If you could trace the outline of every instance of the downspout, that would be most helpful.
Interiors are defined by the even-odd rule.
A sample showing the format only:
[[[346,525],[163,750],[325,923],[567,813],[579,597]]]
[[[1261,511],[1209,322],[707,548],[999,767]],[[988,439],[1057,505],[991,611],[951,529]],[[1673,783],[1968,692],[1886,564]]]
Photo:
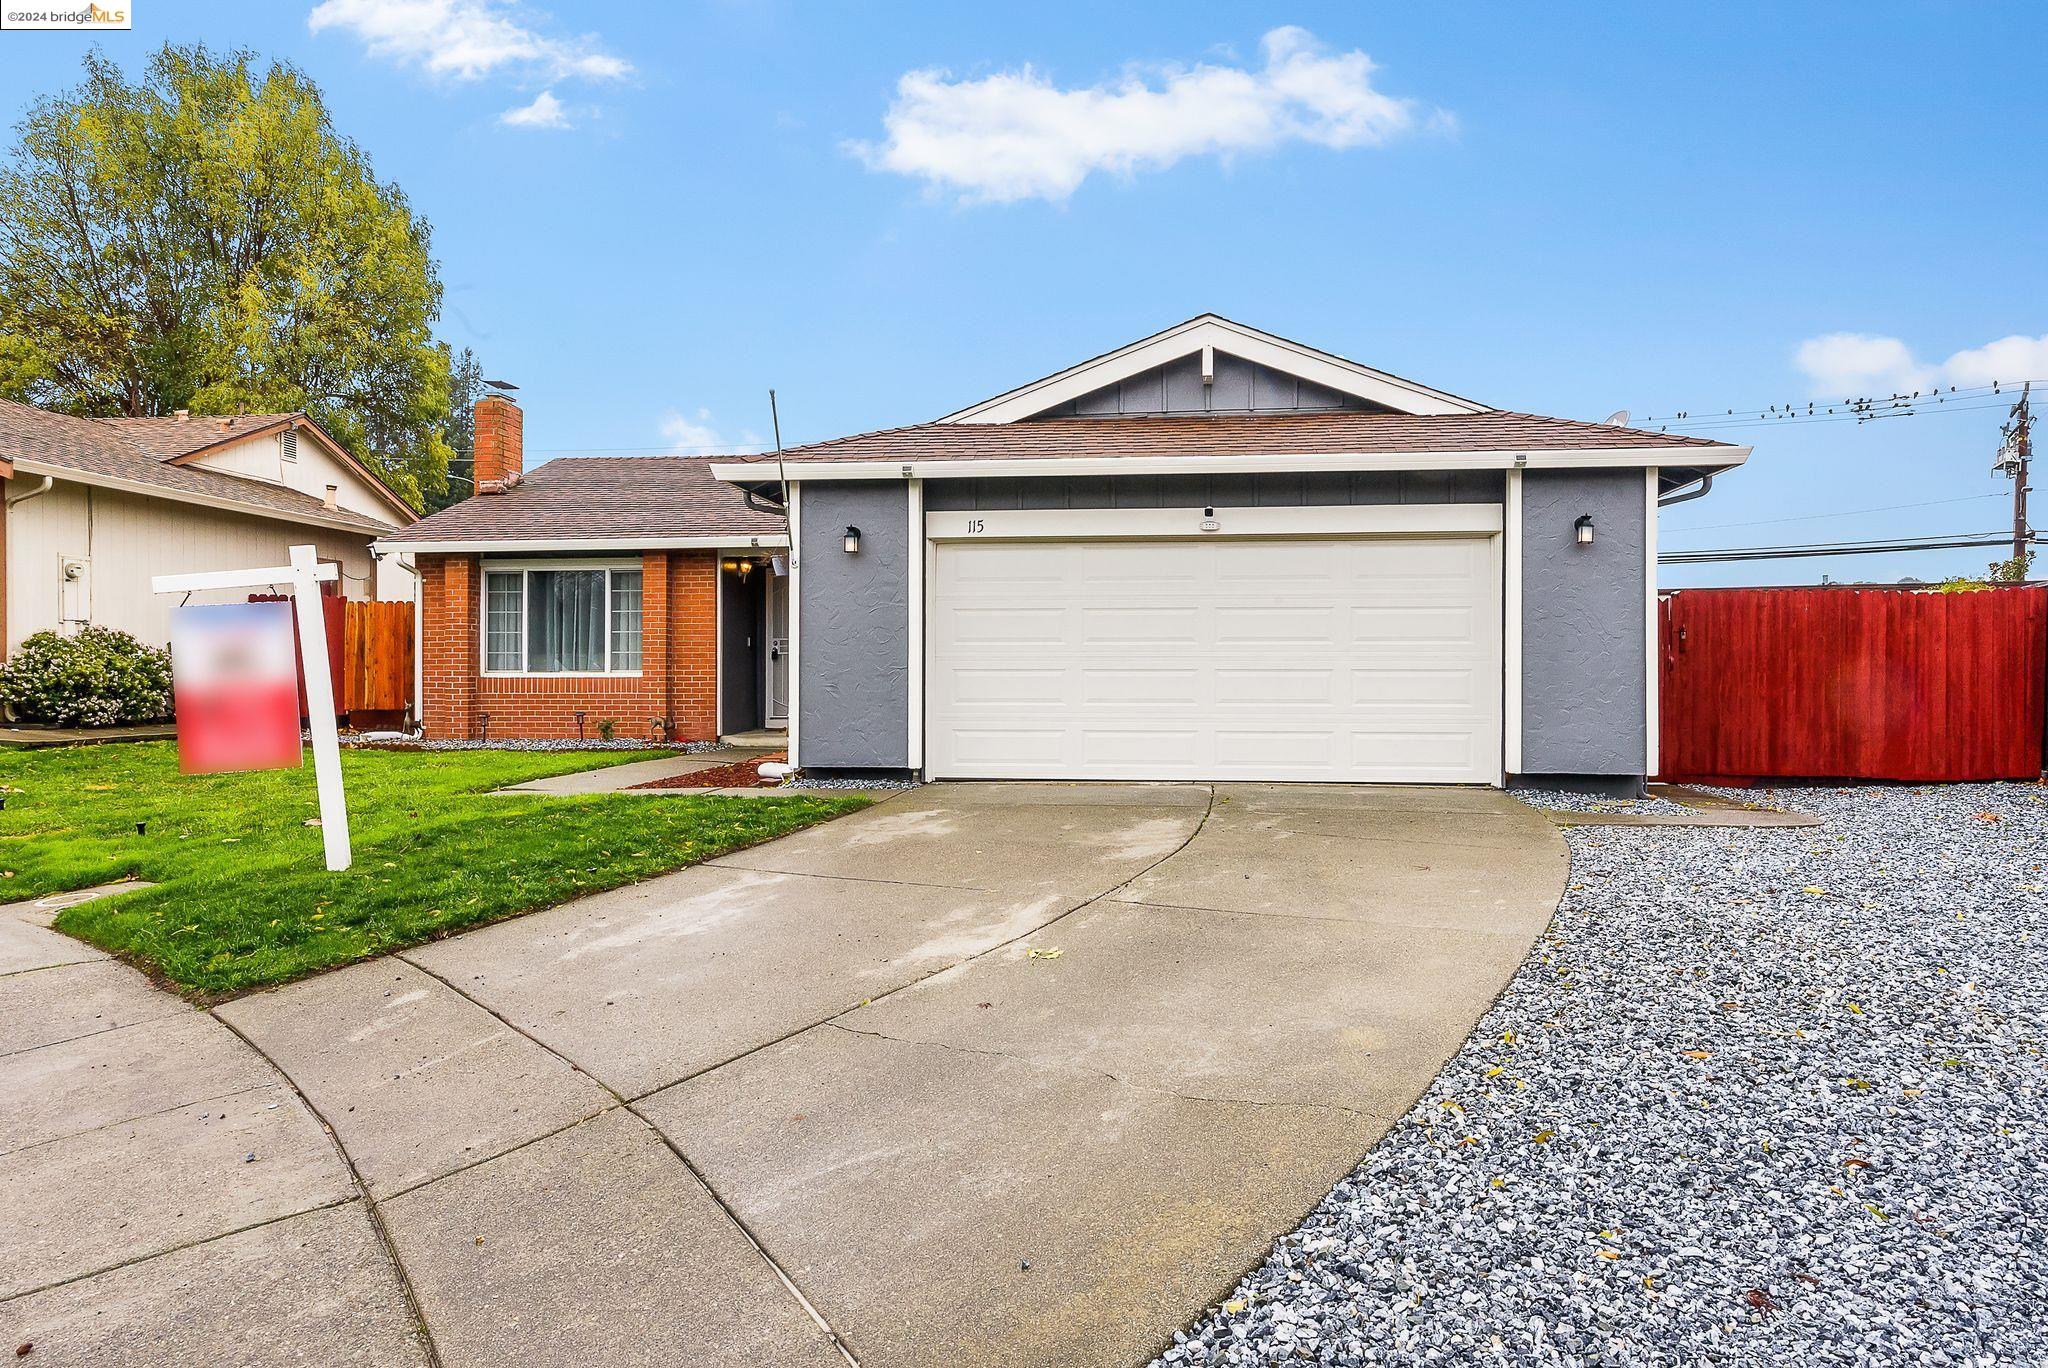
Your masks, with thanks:
[[[1699,476],[1699,487],[1690,491],[1668,495],[1658,499],[1657,506],[1661,508],[1694,500],[1703,497],[1711,490],[1714,480],[1714,473],[1707,473]]]
[[[39,486],[19,493],[10,494],[6,497],[5,506],[10,509],[18,504],[50,492],[54,484],[54,476],[44,475]]]

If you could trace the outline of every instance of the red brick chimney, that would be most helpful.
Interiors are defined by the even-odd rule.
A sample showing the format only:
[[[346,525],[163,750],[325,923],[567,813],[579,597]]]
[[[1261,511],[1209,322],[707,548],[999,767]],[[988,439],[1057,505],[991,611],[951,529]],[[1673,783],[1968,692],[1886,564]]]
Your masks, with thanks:
[[[476,493],[480,495],[504,493],[518,484],[523,474],[523,414],[518,404],[506,395],[494,393],[477,400],[473,412],[473,472]]]

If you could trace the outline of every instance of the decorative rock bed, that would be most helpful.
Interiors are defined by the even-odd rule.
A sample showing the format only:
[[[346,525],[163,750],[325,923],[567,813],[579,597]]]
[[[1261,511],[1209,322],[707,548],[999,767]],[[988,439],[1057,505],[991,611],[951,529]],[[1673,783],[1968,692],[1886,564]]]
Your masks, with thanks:
[[[2017,784],[1776,791],[1768,800],[1823,816],[1823,827],[1794,830],[1575,827],[1571,886],[1547,934],[1428,1093],[1268,1259],[1161,1357],[1161,1364],[2012,1364],[2048,1357],[2048,792]]]

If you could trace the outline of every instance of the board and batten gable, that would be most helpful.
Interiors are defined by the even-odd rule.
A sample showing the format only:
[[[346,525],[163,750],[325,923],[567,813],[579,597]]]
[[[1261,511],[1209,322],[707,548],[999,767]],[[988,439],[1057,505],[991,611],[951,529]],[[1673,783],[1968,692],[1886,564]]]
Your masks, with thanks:
[[[797,651],[796,736],[802,766],[819,769],[906,769],[910,765],[908,733],[911,557],[924,552],[910,543],[908,482],[805,483],[801,491],[798,518],[797,610],[802,638]],[[848,526],[860,529],[859,551],[846,553],[842,542]]]
[[[1642,778],[1648,761],[1646,619],[1649,609],[1646,544],[1648,510],[1643,469],[1531,470],[1521,475],[1522,735],[1520,774]],[[1595,519],[1592,545],[1577,544],[1575,524],[1583,514]]]
[[[1385,411],[1382,406],[1220,351],[1214,353],[1213,383],[1203,383],[1200,354],[1192,354],[1143,371],[1047,409],[1037,417],[1151,416],[1210,413],[1365,411]]]
[[[335,486],[334,500],[338,508],[398,527],[400,520],[394,516],[388,497],[372,486],[370,482],[335,458],[308,432],[293,433],[291,460],[286,458],[287,444],[282,433],[269,433],[202,452],[190,459],[190,464],[289,488],[317,500],[324,498],[327,485]]]

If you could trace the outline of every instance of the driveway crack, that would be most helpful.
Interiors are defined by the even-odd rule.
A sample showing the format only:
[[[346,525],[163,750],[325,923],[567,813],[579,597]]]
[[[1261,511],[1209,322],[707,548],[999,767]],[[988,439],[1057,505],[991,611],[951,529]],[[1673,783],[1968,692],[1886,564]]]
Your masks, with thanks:
[[[844,1339],[803,1292],[757,1234],[675,1141],[635,1105],[646,1097],[631,1098],[579,1064],[576,1060],[482,1001],[440,973],[400,953],[395,958],[431,978],[598,1085],[614,1098],[618,1105],[648,1128],[702,1187],[769,1268],[788,1293],[828,1339],[851,1368],[860,1368],[859,1362]]]
[[[355,1161],[348,1151],[337,1130],[290,1074],[249,1035],[215,1011],[207,1014],[233,1034],[277,1072],[319,1124],[329,1139],[363,1202],[368,1219],[393,1269],[413,1321],[422,1349],[431,1368],[441,1368],[442,1359],[410,1274],[383,1217]]]

